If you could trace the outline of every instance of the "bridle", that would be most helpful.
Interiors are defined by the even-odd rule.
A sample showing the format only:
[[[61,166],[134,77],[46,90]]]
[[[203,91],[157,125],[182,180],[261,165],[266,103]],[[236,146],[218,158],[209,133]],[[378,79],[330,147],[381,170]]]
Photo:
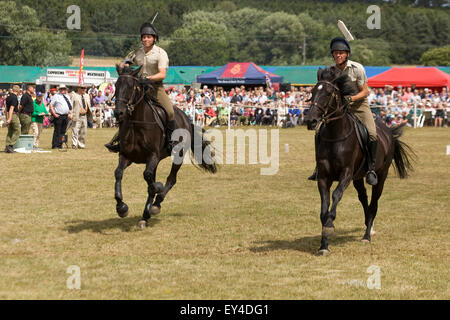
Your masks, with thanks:
[[[333,89],[333,91],[324,107],[321,106],[315,102],[312,104],[311,108],[315,106],[322,112],[322,119],[318,123],[315,130],[318,134],[322,125],[327,124],[333,121],[343,118],[345,115],[345,111],[349,103],[342,104],[340,100],[340,90],[333,82],[338,78],[336,78],[331,81],[322,80],[317,82],[316,86],[321,85],[331,86]],[[335,142],[344,140],[348,138],[353,132],[353,125],[352,128],[344,137],[333,139],[328,139],[324,137],[320,138],[328,142]],[[327,108],[334,99],[336,105],[335,109],[328,113],[329,109]]]
[[[129,100],[123,98],[119,98],[116,100],[126,103],[128,115],[131,117],[134,111],[136,106],[140,104],[145,98],[146,94],[148,90],[142,89],[141,91],[141,86],[139,85],[140,79],[132,75],[126,74],[122,74],[124,75],[119,75],[118,79],[122,77],[125,78],[130,78],[134,80],[133,89],[132,95]],[[149,121],[133,120],[129,119],[128,121],[131,126],[136,125],[151,125],[158,124],[160,128],[164,131],[164,128],[160,121]],[[134,101],[136,95],[136,91],[142,92],[140,96],[135,103]],[[154,109],[150,103],[150,106],[154,112]]]
[[[118,102],[124,102],[126,105],[128,114],[131,116],[136,106],[141,103],[145,96],[145,91],[141,89],[140,85],[136,85],[136,83],[139,83],[139,79],[136,77],[131,75],[125,74],[123,75],[119,75],[118,79],[123,78],[130,78],[134,80],[132,94],[129,100],[122,98],[117,99]],[[141,96],[137,99],[137,101],[133,103],[135,99],[136,91],[142,91],[142,92]]]
[[[341,104],[339,91],[341,90],[333,83],[332,83],[335,79],[333,81],[329,81],[323,80],[317,82],[316,86],[320,85],[331,86],[333,89],[333,91],[324,107],[321,106],[315,102],[313,103],[311,107],[315,107],[319,109],[322,113],[322,117],[321,122],[325,123],[325,124],[341,118],[344,116],[344,112],[347,104]],[[335,101],[337,107],[329,113],[328,107],[333,100]],[[340,114],[333,117],[332,116],[336,114]]]

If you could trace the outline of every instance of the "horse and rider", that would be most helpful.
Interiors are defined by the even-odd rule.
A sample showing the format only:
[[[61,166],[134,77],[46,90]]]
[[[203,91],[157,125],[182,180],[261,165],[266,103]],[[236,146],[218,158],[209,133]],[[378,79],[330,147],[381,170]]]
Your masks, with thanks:
[[[118,76],[115,93],[116,103],[115,113],[119,123],[119,130],[111,141],[105,145],[110,151],[119,153],[119,162],[115,172],[115,188],[116,210],[121,218],[128,216],[128,207],[123,200],[122,189],[122,181],[124,170],[133,163],[145,164],[144,177],[148,186],[148,197],[139,226],[144,228],[152,215],[159,214],[165,197],[176,183],[177,173],[183,163],[183,159],[190,147],[196,166],[210,173],[216,173],[217,169],[214,154],[214,149],[208,140],[204,136],[204,130],[193,125],[185,113],[179,108],[174,109],[163,87],[163,81],[166,76],[169,60],[166,52],[156,44],[159,38],[156,28],[150,23],[144,23],[140,28],[142,47],[130,53],[122,63],[116,66]],[[174,155],[171,169],[165,184],[156,181],[156,172],[160,161]],[[138,65],[136,69],[130,68],[131,64]]]
[[[164,108],[168,119],[165,129],[166,143],[168,150],[171,151],[175,143],[171,139],[172,134],[175,129],[174,110],[172,103],[166,93],[163,85],[163,81],[166,77],[169,64],[169,60],[167,52],[162,48],[156,45],[159,40],[158,32],[155,26],[151,23],[145,22],[140,28],[140,33],[142,46],[128,54],[125,59],[120,65],[120,69],[134,65],[141,68],[139,74],[139,78],[148,80],[152,87],[152,95],[158,104]],[[104,146],[111,152],[120,152],[120,140],[119,133],[116,133],[112,140]]]
[[[362,122],[368,130],[369,138],[367,147],[368,151],[368,170],[366,176],[366,180],[369,185],[377,185],[377,176],[375,170],[376,157],[378,141],[375,123],[368,101],[369,92],[367,82],[367,78],[364,67],[361,64],[349,59],[351,52],[350,44],[345,38],[339,37],[334,37],[330,43],[330,51],[335,63],[329,66],[329,70],[347,74],[358,89],[357,93],[353,95],[345,95],[344,100],[348,111],[354,114],[358,120]],[[308,179],[317,181],[317,167]],[[319,141],[319,136],[316,134],[315,141],[316,151]]]
[[[411,148],[399,139],[405,124],[389,128],[380,118],[374,119],[367,101],[368,90],[367,85],[367,79],[363,66],[349,59],[351,50],[348,41],[343,38],[334,38],[329,45],[335,63],[324,69],[319,68],[317,82],[312,91],[311,106],[305,119],[309,130],[316,129],[315,141],[316,165],[315,173],[308,179],[317,181],[321,200],[321,208],[320,217],[322,225],[322,234],[321,245],[318,253],[322,255],[329,254],[328,243],[328,238],[334,234],[334,221],[336,217],[336,210],[346,188],[352,181],[364,210],[366,230],[362,242],[370,242],[373,232],[373,224],[378,208],[378,201],[381,195],[392,162],[400,178],[406,178],[412,167],[410,159],[413,154]],[[365,176],[367,184],[372,185],[372,195],[369,203],[364,181]],[[330,200],[330,189],[334,181],[339,182],[332,194],[332,204]]]

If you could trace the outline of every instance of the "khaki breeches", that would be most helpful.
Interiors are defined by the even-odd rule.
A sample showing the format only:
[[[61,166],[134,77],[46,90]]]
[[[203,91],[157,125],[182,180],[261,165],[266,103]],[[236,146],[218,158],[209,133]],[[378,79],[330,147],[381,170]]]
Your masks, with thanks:
[[[156,85],[155,87],[155,91],[152,91],[157,100],[167,112],[168,118],[169,121],[174,120],[174,111],[173,106],[168,96],[165,91],[164,86],[160,85]]]
[[[367,127],[370,141],[377,141],[377,137],[376,128],[372,113],[368,105],[369,104],[363,103],[358,105],[352,104],[354,105],[349,106],[349,111],[350,111]]]

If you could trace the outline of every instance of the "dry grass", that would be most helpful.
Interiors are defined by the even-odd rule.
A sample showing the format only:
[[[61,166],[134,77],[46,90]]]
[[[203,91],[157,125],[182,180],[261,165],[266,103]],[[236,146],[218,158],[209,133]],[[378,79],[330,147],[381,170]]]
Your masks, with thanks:
[[[313,168],[313,133],[299,128],[280,131],[280,169],[275,176],[260,176],[260,169],[263,165],[223,165],[217,175],[204,174],[191,165],[184,166],[179,172],[177,184],[167,197],[160,216],[153,218],[149,228],[141,231],[137,226],[146,198],[146,185],[142,175],[144,166],[134,165],[126,170],[123,183],[124,199],[130,207],[130,216],[121,220],[116,216],[113,189],[117,155],[109,153],[102,145],[114,134],[112,129],[88,130],[88,149],[27,155],[0,153],[1,178],[0,185],[1,212],[0,237],[0,299],[449,299],[449,224],[450,156],[445,155],[449,129],[407,129],[402,139],[416,150],[418,158],[413,175],[408,180],[399,180],[391,169],[380,204],[375,226],[377,234],[370,245],[359,242],[364,232],[363,213],[353,187],[347,190],[338,208],[335,237],[330,240],[331,256],[315,257],[320,242],[319,195],[315,183],[306,181]],[[78,265],[81,271],[81,290],[70,290],[66,287],[67,267]],[[371,264],[381,268],[381,290],[370,290],[364,285],[369,275],[366,271]],[[166,160],[160,165],[158,180],[163,182],[169,171],[170,163]],[[42,147],[49,148],[52,130],[44,130]],[[6,130],[2,127],[0,147],[3,151]],[[284,152],[284,144],[289,144],[289,153]]]
[[[114,67],[116,63],[117,64],[121,62],[124,59],[120,57],[107,57],[89,56],[85,56],[84,59],[84,66],[87,67]],[[79,67],[80,65],[80,56],[74,56],[76,57],[72,57],[72,62],[70,66],[73,67]]]

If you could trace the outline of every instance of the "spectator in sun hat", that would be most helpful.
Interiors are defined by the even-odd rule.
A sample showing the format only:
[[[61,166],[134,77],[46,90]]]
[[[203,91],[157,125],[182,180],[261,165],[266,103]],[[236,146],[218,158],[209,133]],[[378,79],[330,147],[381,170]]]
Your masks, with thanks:
[[[73,94],[72,99],[73,108],[72,125],[72,149],[84,149],[86,146],[87,124],[87,119],[91,112],[90,110],[91,104],[90,98],[86,91],[87,91],[87,86],[83,84],[80,84],[77,89],[77,92]]]

